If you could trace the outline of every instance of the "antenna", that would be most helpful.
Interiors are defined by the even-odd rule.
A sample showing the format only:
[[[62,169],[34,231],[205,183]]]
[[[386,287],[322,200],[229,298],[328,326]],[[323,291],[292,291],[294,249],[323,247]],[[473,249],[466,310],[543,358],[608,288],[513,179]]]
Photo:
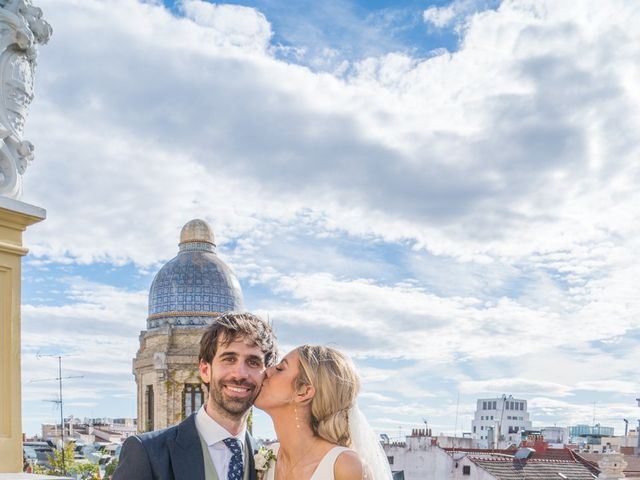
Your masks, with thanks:
[[[456,413],[455,418],[454,437],[454,438],[457,437],[458,416],[459,412],[459,403],[460,395],[458,390],[457,397]]]
[[[55,378],[30,380],[30,383],[58,380],[59,384],[59,400],[50,400],[51,402],[60,404],[61,437],[62,465],[63,475],[66,476],[66,468],[64,444],[64,426],[63,403],[63,398],[62,381],[67,379],[76,378],[83,378],[83,376],[68,376],[63,378],[61,366],[63,355],[45,354],[40,354],[39,351],[36,355],[37,360],[43,357],[54,357],[58,359],[59,375]]]

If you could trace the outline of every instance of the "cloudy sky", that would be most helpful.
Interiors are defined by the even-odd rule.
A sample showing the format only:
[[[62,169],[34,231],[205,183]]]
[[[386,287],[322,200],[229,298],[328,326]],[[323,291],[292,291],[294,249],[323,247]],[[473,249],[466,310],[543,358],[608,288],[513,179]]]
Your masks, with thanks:
[[[23,309],[24,428],[30,435],[57,418],[55,382],[30,382],[57,376],[55,359],[36,357],[36,353],[65,353],[63,375],[84,375],[65,384],[65,414],[96,417],[135,417],[135,387],[130,365],[146,322],[148,289],[157,270],[176,254],[180,228],[193,217],[208,220],[216,232],[219,255],[235,270],[243,287],[246,307],[273,320],[284,351],[305,342],[330,343],[353,355],[364,379],[360,404],[376,428],[394,438],[428,422],[436,433],[469,431],[476,398],[509,394],[528,400],[534,426],[602,423],[622,432],[624,419],[637,420],[640,299],[640,206],[640,3],[621,0],[457,0],[453,1],[259,0],[220,4],[199,0],[169,2],[130,0],[37,0],[55,31],[48,45],[41,47],[34,100],[25,134],[36,146],[36,159],[25,175],[23,201],[47,208],[48,220],[29,228],[24,240],[31,251],[24,264]],[[257,435],[273,435],[267,418],[258,416]]]

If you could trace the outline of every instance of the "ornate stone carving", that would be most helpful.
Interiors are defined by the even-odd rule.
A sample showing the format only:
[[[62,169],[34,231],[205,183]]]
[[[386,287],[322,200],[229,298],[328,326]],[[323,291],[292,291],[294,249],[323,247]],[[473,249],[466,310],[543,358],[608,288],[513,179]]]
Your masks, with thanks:
[[[625,478],[624,471],[628,463],[624,460],[624,455],[619,453],[608,453],[603,455],[602,459],[598,462],[598,466],[601,472],[597,479],[616,480],[623,479]]]
[[[34,95],[33,83],[37,54],[36,44],[46,44],[52,33],[52,28],[42,17],[41,9],[32,5],[30,0],[0,0],[0,195],[17,198],[22,194],[22,176],[34,157],[34,145],[22,137],[28,109]]]

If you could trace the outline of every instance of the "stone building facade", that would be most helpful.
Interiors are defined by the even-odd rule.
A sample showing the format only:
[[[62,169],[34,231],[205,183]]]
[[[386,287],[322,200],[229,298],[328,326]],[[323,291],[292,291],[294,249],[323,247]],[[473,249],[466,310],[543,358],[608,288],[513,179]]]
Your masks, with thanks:
[[[198,368],[199,342],[203,332],[217,316],[229,311],[239,311],[243,309],[242,293],[238,280],[226,264],[217,256],[214,235],[206,221],[196,219],[187,223],[181,231],[178,255],[162,267],[155,277],[150,289],[147,329],[140,333],[140,347],[133,362],[133,371],[137,387],[137,425],[140,432],[158,430],[175,424],[199,408],[206,397],[206,388],[199,377]]]

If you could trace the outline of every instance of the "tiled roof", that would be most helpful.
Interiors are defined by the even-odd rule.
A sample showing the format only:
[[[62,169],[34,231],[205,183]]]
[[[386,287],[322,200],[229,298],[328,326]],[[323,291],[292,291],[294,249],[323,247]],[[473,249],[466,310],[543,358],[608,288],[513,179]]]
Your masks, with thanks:
[[[448,453],[463,452],[471,454],[482,454],[486,455],[493,454],[514,455],[517,449],[489,449],[473,448],[451,447],[443,447],[442,449]]]
[[[558,448],[554,449],[548,449],[541,453],[536,452],[535,457],[533,457],[537,459],[554,460],[560,460],[564,461],[575,462],[576,459],[571,450],[566,448]]]
[[[539,480],[561,479],[572,480],[592,480],[597,477],[591,473],[588,468],[580,463],[562,461],[544,460],[530,460],[522,461],[506,459],[484,459],[470,458],[476,465],[491,474],[498,480]]]
[[[447,453],[452,454],[456,452],[464,452],[477,457],[483,456],[485,457],[493,455],[500,456],[513,456],[517,450],[511,449],[489,449],[467,448],[443,448]],[[553,449],[549,448],[540,452],[536,451],[534,458],[540,460],[540,459],[549,460],[558,460],[572,462],[576,462],[576,458],[573,452],[569,448]]]

